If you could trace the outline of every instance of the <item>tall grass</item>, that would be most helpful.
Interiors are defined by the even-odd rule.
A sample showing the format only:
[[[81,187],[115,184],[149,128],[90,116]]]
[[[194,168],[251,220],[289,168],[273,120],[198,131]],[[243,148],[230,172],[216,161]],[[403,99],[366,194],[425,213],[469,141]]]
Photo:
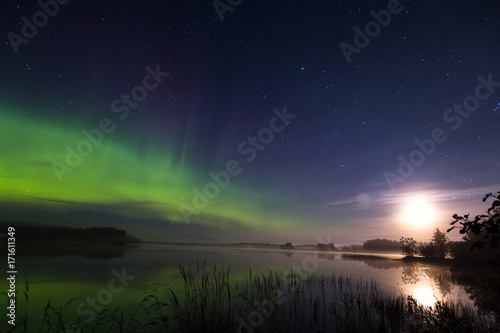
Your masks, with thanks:
[[[305,278],[294,272],[284,276],[276,272],[256,274],[250,269],[248,273],[237,281],[231,282],[229,268],[209,267],[204,262],[191,269],[179,266],[180,275],[183,281],[183,288],[176,291],[170,289],[167,295],[149,295],[139,302],[134,313],[128,316],[118,309],[101,311],[92,323],[87,324],[68,310],[72,300],[60,307],[54,307],[49,300],[43,310],[42,322],[34,322],[28,315],[29,291],[27,283],[25,289],[26,309],[19,309],[16,328],[10,327],[4,318],[0,319],[0,332],[64,332],[68,333],[91,332],[247,332],[440,332],[500,332],[499,325],[490,315],[478,313],[474,308],[458,304],[437,302],[432,308],[421,305],[412,296],[396,295],[383,291],[375,281],[364,281],[336,275],[315,275]]]
[[[179,265],[179,269],[184,283],[183,295],[176,295],[171,289],[169,307],[172,309],[174,322],[174,326],[180,329],[184,332],[227,332],[233,330],[232,319],[234,315],[234,311],[229,280],[229,268],[225,269],[218,269],[216,265],[211,269],[207,268],[206,263],[198,264],[195,269],[187,269]]]

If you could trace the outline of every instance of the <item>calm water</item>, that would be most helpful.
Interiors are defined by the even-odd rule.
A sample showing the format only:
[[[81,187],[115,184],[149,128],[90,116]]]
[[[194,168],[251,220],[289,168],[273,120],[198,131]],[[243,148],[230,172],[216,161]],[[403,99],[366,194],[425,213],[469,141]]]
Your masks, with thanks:
[[[57,308],[71,299],[75,299],[67,309],[67,315],[75,321],[79,318],[91,319],[93,310],[86,303],[88,297],[95,298],[99,295],[104,302],[103,307],[112,311],[119,306],[125,312],[134,313],[139,302],[150,293],[167,300],[167,289],[179,290],[182,285],[178,264],[188,267],[195,267],[197,263],[206,261],[209,266],[216,264],[223,267],[230,266],[230,277],[233,282],[243,278],[251,267],[253,274],[261,272],[266,273],[272,270],[282,272],[293,270],[307,276],[314,274],[338,274],[368,281],[375,279],[386,292],[401,292],[413,296],[423,304],[432,305],[437,300],[445,300],[473,304],[463,286],[453,282],[450,268],[446,266],[437,266],[418,263],[406,263],[396,260],[365,258],[348,258],[339,253],[334,254],[300,250],[290,251],[270,249],[228,248],[192,246],[144,245],[134,247],[89,247],[85,245],[72,245],[64,249],[58,248],[39,248],[18,255],[17,262],[18,272],[17,276],[18,302],[18,316],[25,311],[24,295],[25,279],[29,282],[28,314],[33,322],[41,321],[42,310],[49,300]],[[127,276],[121,284],[118,279],[110,285],[110,281],[123,273]],[[75,254],[83,252],[92,257],[84,257]],[[8,289],[5,280],[1,284],[3,290]],[[402,258],[398,255],[385,255],[391,258]],[[78,305],[82,306],[79,314],[77,310]],[[113,294],[107,291],[114,287]]]

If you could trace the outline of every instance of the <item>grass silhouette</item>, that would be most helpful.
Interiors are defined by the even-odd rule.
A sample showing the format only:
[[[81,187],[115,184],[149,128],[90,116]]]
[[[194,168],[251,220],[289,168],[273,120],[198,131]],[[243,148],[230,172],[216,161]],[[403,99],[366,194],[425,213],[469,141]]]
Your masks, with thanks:
[[[446,303],[437,301],[432,308],[418,303],[412,296],[389,294],[381,289],[375,281],[364,281],[336,275],[314,275],[304,278],[293,272],[285,276],[273,271],[256,275],[250,268],[242,280],[230,282],[230,268],[210,267],[203,263],[193,268],[186,268],[179,265],[179,271],[183,281],[183,288],[177,291],[171,290],[165,295],[149,295],[140,300],[132,316],[126,317],[119,307],[101,311],[91,323],[84,323],[83,318],[75,318],[75,313],[68,310],[74,298],[59,307],[54,306],[49,298],[44,309],[41,322],[36,322],[28,317],[29,299],[29,283],[25,284],[24,296],[26,303],[23,309],[18,309],[16,326],[7,325],[7,315],[0,319],[0,332],[62,332],[69,333],[94,332],[296,332],[499,332],[499,326],[492,316],[478,312],[475,308],[458,303]]]

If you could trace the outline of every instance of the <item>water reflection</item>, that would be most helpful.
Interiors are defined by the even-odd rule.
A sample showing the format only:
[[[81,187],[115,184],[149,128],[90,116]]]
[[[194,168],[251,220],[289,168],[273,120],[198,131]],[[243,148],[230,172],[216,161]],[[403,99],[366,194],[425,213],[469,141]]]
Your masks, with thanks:
[[[412,262],[406,262],[399,260],[393,260],[382,257],[347,254],[342,254],[343,260],[352,261],[363,261],[367,266],[383,270],[400,269],[401,275],[401,280],[404,285],[401,291],[405,294],[412,295],[419,303],[429,307],[434,306],[437,301],[455,301],[459,300],[472,305],[472,302],[464,294],[460,294],[461,288],[454,288],[453,277],[450,271],[450,266],[432,265],[416,261]]]
[[[402,281],[406,284],[416,284],[428,280],[430,285],[435,287],[438,291],[440,295],[437,299],[441,299],[451,294],[453,285],[453,279],[449,266],[430,265],[417,262],[412,262],[410,263],[405,263],[402,272]]]
[[[315,256],[316,256],[317,259],[322,260],[327,259],[333,261],[335,259],[336,255],[335,253],[329,253],[321,252],[317,252]]]
[[[403,267],[402,274],[402,279],[403,283],[408,284],[414,284],[418,282],[420,277],[421,271],[421,264],[419,263],[405,263]]]
[[[395,260],[383,257],[372,256],[374,257],[349,254],[342,254],[343,260],[362,261],[368,266],[380,269],[393,269],[402,267],[405,264],[400,260]]]
[[[182,284],[177,264],[181,263],[186,267],[193,267],[200,261],[206,260],[211,264],[231,267],[232,281],[245,278],[250,264],[255,273],[273,271],[286,271],[296,266],[304,269],[303,263],[314,258],[319,266],[310,275],[333,274],[351,276],[356,279],[375,280],[386,287],[389,291],[399,287],[404,295],[413,295],[418,302],[427,306],[433,306],[437,300],[460,302],[476,306],[486,312],[498,307],[499,297],[490,291],[494,283],[481,282],[486,274],[469,271],[461,272],[451,271],[449,266],[433,265],[416,261],[408,262],[381,257],[320,251],[301,251],[238,249],[207,247],[190,247],[142,245],[138,247],[110,245],[69,244],[63,248],[58,245],[37,245],[30,247],[25,244],[18,250],[26,252],[18,257],[25,276],[30,282],[50,281],[53,285],[53,290],[65,290],[67,281],[86,283],[108,283],[111,269],[125,267],[128,273],[137,276],[137,282],[146,294],[159,290],[163,286],[176,286]],[[47,299],[52,295],[40,296],[41,299]]]
[[[65,243],[41,242],[31,242],[25,244],[17,250],[18,254],[24,256],[48,257],[69,256],[74,256],[95,259],[110,259],[123,257],[124,253],[132,250],[138,247],[138,245],[124,245],[84,243],[69,242]]]
[[[480,271],[462,268],[463,269],[453,269],[449,266],[431,265],[416,262],[404,264],[401,278],[406,287],[408,292],[412,294],[417,301],[427,306],[434,306],[437,300],[444,301],[457,301],[465,305],[473,305],[482,313],[486,313],[494,315],[500,321],[500,295],[499,274],[487,269],[484,269]]]
[[[438,266],[432,266],[420,263],[420,262],[405,263],[402,272],[402,280],[407,286],[408,290],[418,302],[424,305],[424,306],[433,307],[438,300],[445,300],[445,297],[450,294],[451,286],[451,274],[449,274],[449,268],[446,268]]]
[[[466,292],[468,293],[478,309],[483,312],[492,313],[500,322],[500,270],[495,271],[493,268],[487,269],[483,269],[471,271],[471,270],[460,268],[462,269],[453,269],[452,274],[453,282],[463,287]]]
[[[430,284],[423,284],[417,286],[412,290],[412,294],[416,301],[425,306],[432,307],[438,299],[441,296],[437,296],[435,292]]]

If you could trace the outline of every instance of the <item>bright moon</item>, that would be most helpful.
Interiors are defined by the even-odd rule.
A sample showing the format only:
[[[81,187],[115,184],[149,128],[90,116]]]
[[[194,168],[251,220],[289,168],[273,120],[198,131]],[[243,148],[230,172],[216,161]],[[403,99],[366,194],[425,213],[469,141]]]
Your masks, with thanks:
[[[404,223],[417,228],[425,228],[434,221],[435,217],[435,209],[422,198],[418,197],[416,198],[412,198],[408,200],[403,209],[402,219]]]

